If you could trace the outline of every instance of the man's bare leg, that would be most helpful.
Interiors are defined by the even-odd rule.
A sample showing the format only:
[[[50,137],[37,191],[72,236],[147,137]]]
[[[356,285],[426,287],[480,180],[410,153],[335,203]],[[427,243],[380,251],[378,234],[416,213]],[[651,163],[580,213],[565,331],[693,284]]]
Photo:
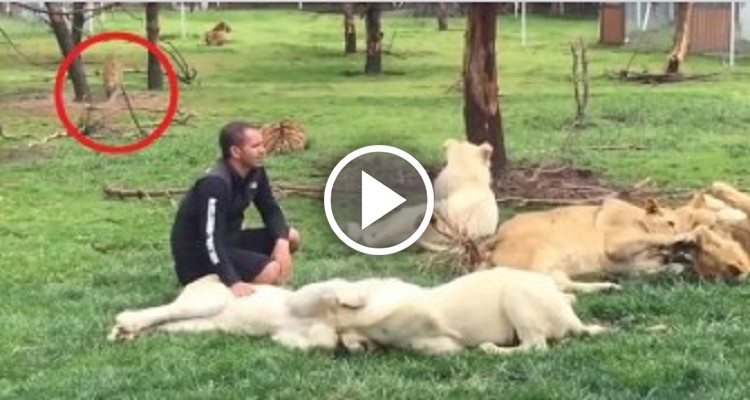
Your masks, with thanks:
[[[294,252],[298,250],[301,244],[301,237],[299,233],[296,229],[292,228],[290,228],[289,234],[290,252],[294,253]]]

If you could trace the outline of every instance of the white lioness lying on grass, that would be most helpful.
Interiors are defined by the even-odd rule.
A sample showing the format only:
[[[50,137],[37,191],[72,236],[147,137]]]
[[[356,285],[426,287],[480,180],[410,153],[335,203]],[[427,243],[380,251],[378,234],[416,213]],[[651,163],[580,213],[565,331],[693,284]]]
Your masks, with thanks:
[[[653,200],[648,200],[644,209],[618,199],[608,199],[598,206],[567,206],[544,211],[519,214],[502,224],[493,238],[482,244],[481,250],[486,256],[488,265],[502,265],[536,271],[550,275],[564,291],[590,292],[621,288],[617,284],[609,282],[576,282],[572,278],[610,273],[638,272],[659,272],[672,260],[673,249],[677,244],[695,243],[695,232],[686,232],[681,219],[673,210],[661,207]]]
[[[437,176],[433,184],[435,199],[434,213],[441,218],[434,218],[417,243],[422,248],[433,251],[442,251],[451,250],[458,238],[476,240],[493,234],[498,225],[498,212],[490,171],[490,158],[493,150],[491,145],[487,143],[477,145],[461,140],[449,139],[444,142],[446,165]],[[424,205],[418,205],[401,209],[389,217],[362,230],[359,224],[350,222],[347,226],[347,234],[355,240],[360,241],[369,246],[382,247],[395,245],[410,235],[421,222],[424,216]]]
[[[190,332],[216,331],[253,336],[269,336],[273,340],[288,347],[304,350],[315,348],[334,350],[340,340],[336,331],[326,320],[326,305],[323,301],[331,293],[337,290],[353,291],[365,296],[375,295],[380,291],[397,291],[414,286],[395,279],[380,279],[374,278],[351,282],[339,278],[306,285],[294,291],[272,285],[255,285],[255,292],[249,296],[237,298],[215,275],[208,275],[187,285],[174,301],[165,305],[137,310],[123,311],[116,316],[116,323],[108,338],[113,341],[131,340],[137,335],[147,331]],[[348,339],[347,342],[359,347],[363,344]]]
[[[371,296],[348,290],[337,290],[329,300],[329,308],[332,322],[343,336],[371,341],[383,346],[409,349],[427,355],[453,354],[466,348],[477,347],[487,353],[500,355],[533,349],[545,349],[549,339],[559,339],[567,335],[598,334],[607,331],[603,326],[583,324],[572,309],[573,296],[562,293],[549,276],[511,268],[498,267],[468,274],[436,287],[400,291],[392,295],[387,290]]]

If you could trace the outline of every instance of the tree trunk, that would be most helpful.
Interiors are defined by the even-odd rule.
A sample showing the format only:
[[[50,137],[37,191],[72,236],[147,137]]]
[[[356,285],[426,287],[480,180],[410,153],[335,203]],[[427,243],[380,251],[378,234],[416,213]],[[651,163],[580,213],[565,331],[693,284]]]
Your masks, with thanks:
[[[467,137],[470,142],[478,144],[489,142],[493,148],[491,168],[493,175],[496,179],[501,176],[507,165],[507,158],[505,148],[501,114],[498,102],[498,88],[495,47],[497,15],[497,3],[472,3],[468,5],[467,16],[468,16],[464,56],[464,117]]]
[[[158,46],[160,29],[159,22],[159,15],[160,3],[150,2],[146,6],[146,28],[148,40],[155,45]],[[163,87],[163,76],[160,64],[155,54],[153,54],[148,50],[148,70],[147,74],[148,78],[148,90],[161,90]]]
[[[366,74],[380,74],[382,69],[381,61],[382,59],[382,39],[383,35],[380,29],[380,17],[381,15],[379,3],[369,3],[367,7],[365,18],[365,22],[367,34],[367,49],[365,71]]]
[[[45,3],[49,14],[50,27],[52,28],[62,54],[64,57],[71,52],[74,46],[73,39],[65,20],[64,16],[60,13],[61,11],[59,3]],[[72,83],[75,95],[74,102],[90,101],[90,92],[86,77],[84,66],[80,55],[71,64],[67,72]]]
[[[356,30],[354,10],[354,3],[343,3],[342,5],[344,20],[345,51],[346,54],[351,54],[356,53]]]
[[[81,41],[83,31],[85,22],[85,16],[84,11],[86,3],[78,2],[73,3],[73,9],[74,13],[72,21],[72,33],[73,43],[76,45],[80,43]]]
[[[684,61],[689,49],[690,33],[690,28],[693,11],[693,3],[683,3],[676,3],[677,9],[677,19],[676,23],[672,49],[667,61],[666,73],[678,73],[681,65]]]
[[[438,31],[444,31],[448,30],[448,13],[447,4],[443,2],[439,2],[437,5]]]

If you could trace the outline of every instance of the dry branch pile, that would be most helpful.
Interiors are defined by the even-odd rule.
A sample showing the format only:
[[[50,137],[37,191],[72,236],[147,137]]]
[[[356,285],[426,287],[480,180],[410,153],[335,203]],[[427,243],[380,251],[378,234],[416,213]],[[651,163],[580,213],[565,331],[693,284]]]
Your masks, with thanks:
[[[307,136],[300,124],[290,120],[283,120],[276,123],[265,124],[261,129],[265,146],[268,153],[288,153],[298,151],[307,148]]]
[[[471,238],[454,225],[449,222],[440,212],[436,210],[433,215],[432,227],[437,232],[449,240],[447,245],[453,251],[433,253],[429,258],[429,262],[419,266],[419,269],[424,270],[437,267],[453,274],[462,274],[476,270],[481,267],[485,260],[480,249],[481,246],[479,241]]]

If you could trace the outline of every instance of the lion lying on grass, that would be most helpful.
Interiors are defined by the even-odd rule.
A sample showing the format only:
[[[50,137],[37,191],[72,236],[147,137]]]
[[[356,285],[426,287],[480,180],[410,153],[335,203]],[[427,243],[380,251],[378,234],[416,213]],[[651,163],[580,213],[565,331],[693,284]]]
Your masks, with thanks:
[[[697,253],[695,263],[695,270],[697,274],[705,278],[742,278],[750,274],[750,222],[747,217],[750,212],[750,196],[742,192],[725,182],[713,182],[711,191],[724,206],[717,206],[715,201],[704,201],[694,198],[691,202],[692,209],[712,209],[718,217],[712,219],[708,218],[697,222],[706,227],[698,237]],[[711,199],[710,195],[704,197]]]
[[[617,284],[609,282],[579,282],[572,279],[584,276],[638,271],[653,272],[662,270],[673,258],[673,250],[676,245],[695,242],[695,231],[685,232],[680,218],[675,211],[660,206],[653,200],[648,200],[644,209],[622,200],[608,199],[597,206],[569,206],[543,211],[519,214],[502,224],[492,238],[481,245],[481,252],[487,256],[487,265],[502,265],[535,271],[550,275],[564,291],[592,292],[620,288]]]
[[[357,338],[384,346],[407,349],[428,355],[440,355],[456,353],[466,348],[476,347],[489,354],[504,355],[526,350],[547,348],[547,340],[559,339],[567,335],[599,334],[608,330],[602,326],[583,324],[572,309],[573,296],[562,293],[550,276],[511,268],[498,267],[468,274],[433,288],[416,288],[395,293],[386,290],[370,296],[354,291],[338,290],[329,300],[330,319],[340,333],[349,340]],[[347,348],[356,347],[350,343]]]
[[[206,45],[221,46],[229,41],[231,29],[229,25],[222,21],[215,26],[211,30],[204,32],[204,41]]]
[[[255,291],[251,296],[237,298],[215,275],[207,275],[185,287],[174,301],[165,305],[137,310],[126,310],[116,315],[116,322],[108,337],[110,341],[126,341],[134,339],[137,335],[150,331],[183,332],[195,332],[216,331],[260,337],[268,336],[273,340],[287,347],[304,350],[315,348],[334,350],[339,342],[339,335],[326,319],[326,309],[324,301],[330,293],[340,290],[354,291],[364,296],[376,295],[381,291],[395,293],[401,290],[411,290],[417,286],[394,279],[384,279],[374,278],[351,282],[339,278],[306,285],[294,291],[272,285],[255,285]],[[361,341],[345,340],[361,348]]]

